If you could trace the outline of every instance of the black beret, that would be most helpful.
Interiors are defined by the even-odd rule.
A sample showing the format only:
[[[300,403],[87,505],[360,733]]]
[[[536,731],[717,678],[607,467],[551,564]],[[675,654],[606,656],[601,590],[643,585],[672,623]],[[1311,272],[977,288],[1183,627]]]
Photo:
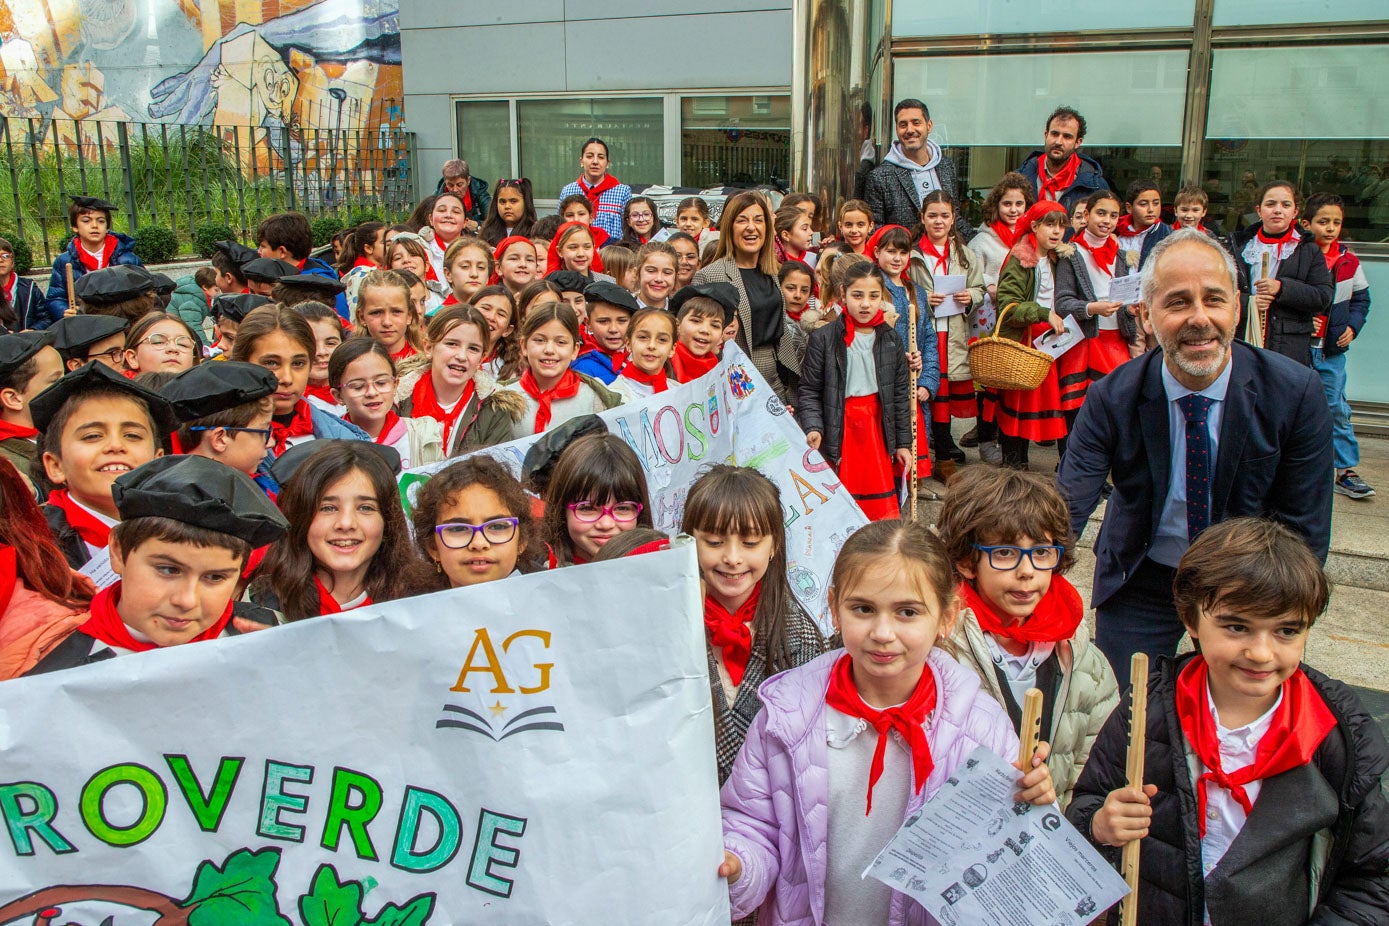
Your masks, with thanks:
[[[316,290],[328,294],[335,295],[344,292],[347,287],[339,280],[317,274],[303,273],[293,275],[280,278],[278,282],[287,285]]]
[[[148,271],[137,265],[117,265],[85,273],[74,283],[75,295],[85,303],[104,305],[119,303],[157,289],[158,283]]]
[[[573,418],[548,431],[528,449],[522,464],[522,481],[538,493],[543,493],[554,467],[563,451],[575,440],[586,435],[608,433],[607,426],[598,415],[588,414]]]
[[[178,284],[171,278],[165,274],[154,272],[149,272],[149,275],[154,284],[154,291],[160,295],[172,293],[177,289]]]
[[[288,522],[259,486],[248,476],[220,462],[198,455],[176,455],[159,457],[117,478],[112,485],[113,500],[123,520],[145,517],[162,517],[236,537],[256,548],[271,543],[287,532]]]
[[[231,239],[214,241],[214,250],[225,254],[233,263],[239,267],[259,257],[258,251]]]
[[[256,294],[246,293],[220,295],[213,300],[212,307],[217,317],[227,319],[239,323],[254,309],[264,305],[271,304],[273,300],[268,297]]]
[[[42,348],[52,343],[52,337],[47,331],[25,331],[0,336],[0,374],[7,374],[15,370],[35,356]]]
[[[713,282],[702,284],[685,286],[674,294],[669,301],[669,308],[672,313],[678,314],[682,305],[692,297],[704,297],[716,301],[723,307],[725,326],[731,324],[737,313],[740,299],[737,290],[731,283],[721,282]]]
[[[557,270],[545,277],[545,279],[558,285],[562,291],[583,293],[589,284],[589,279],[582,274],[571,270]]]
[[[126,393],[147,405],[156,426],[162,434],[172,433],[178,426],[172,406],[163,396],[142,386],[98,361],[93,361],[69,373],[32,399],[30,405],[31,415],[36,424],[50,422],[68,400],[96,389],[114,390]]]
[[[401,459],[399,453],[391,446],[377,444],[373,442],[341,439],[316,439],[299,443],[285,450],[274,462],[271,467],[271,474],[277,483],[284,485],[293,475],[303,463],[316,453],[336,445],[347,444],[379,455],[393,475],[398,475],[401,470]]]
[[[640,308],[634,296],[617,284],[605,281],[597,281],[588,284],[582,291],[586,302],[600,302],[624,309],[632,313],[637,312]]]
[[[260,282],[275,283],[285,277],[292,276],[298,273],[298,268],[293,264],[279,259],[256,257],[241,265],[242,274],[246,279]]]
[[[87,348],[104,339],[125,331],[129,325],[124,317],[105,315],[80,314],[65,317],[54,323],[48,330],[54,337],[54,346],[66,357],[85,357]]]
[[[118,211],[118,207],[111,203],[98,197],[86,196],[75,196],[71,197],[73,204],[79,208],[83,209],[100,210],[111,212]]]
[[[220,361],[200,364],[177,375],[160,390],[161,395],[171,403],[178,418],[185,422],[230,409],[272,395],[278,388],[278,378],[268,369],[256,364],[233,361]]]

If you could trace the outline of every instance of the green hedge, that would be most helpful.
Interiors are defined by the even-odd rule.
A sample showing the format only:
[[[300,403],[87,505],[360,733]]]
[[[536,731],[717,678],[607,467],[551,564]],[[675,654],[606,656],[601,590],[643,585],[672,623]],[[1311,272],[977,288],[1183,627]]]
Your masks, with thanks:
[[[179,248],[179,239],[171,229],[156,225],[149,225],[139,229],[134,236],[135,242],[134,250],[144,264],[168,263],[177,256]]]

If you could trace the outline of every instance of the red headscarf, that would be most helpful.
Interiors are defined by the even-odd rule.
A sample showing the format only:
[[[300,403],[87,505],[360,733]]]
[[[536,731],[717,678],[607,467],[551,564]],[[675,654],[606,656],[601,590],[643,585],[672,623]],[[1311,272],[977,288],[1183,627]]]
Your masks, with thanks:
[[[524,243],[527,247],[534,248],[533,244],[528,237],[513,235],[505,238],[498,244],[493,253],[494,265],[494,270],[488,281],[488,285],[496,285],[501,282],[500,269],[500,262],[507,249],[514,245]]]
[[[547,253],[546,275],[565,268],[559,252],[559,245],[567,230],[573,227],[579,227],[589,232],[591,240],[593,235],[589,225],[581,222],[572,221],[562,224],[556,231],[554,237],[551,241]],[[591,272],[602,272],[602,267],[597,248],[596,242],[590,267]]]
[[[876,253],[881,239],[885,233],[892,229],[896,229],[907,232],[903,226],[897,225],[885,225],[876,229],[864,245],[863,256],[873,263],[877,263]],[[900,276],[903,281],[908,280],[907,269],[905,266]]]
[[[1015,240],[1028,240],[1035,248],[1036,238],[1031,226],[1050,212],[1059,212],[1064,215],[1068,213],[1063,205],[1055,201],[1039,200],[1020,218],[1015,229]]]

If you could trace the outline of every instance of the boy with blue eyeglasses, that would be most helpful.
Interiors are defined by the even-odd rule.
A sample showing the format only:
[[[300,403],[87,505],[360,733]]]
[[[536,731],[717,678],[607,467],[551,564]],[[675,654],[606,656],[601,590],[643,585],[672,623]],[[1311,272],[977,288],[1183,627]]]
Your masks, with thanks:
[[[1063,575],[1075,561],[1067,506],[1052,481],[1039,474],[994,467],[971,467],[962,470],[948,487],[937,528],[958,574],[961,611],[950,640],[959,662],[976,670],[983,687],[1005,707],[1016,729],[1020,729],[1024,696],[1028,688],[1038,688],[1043,694],[1040,740],[1052,744],[1048,764],[1061,806],[1065,807],[1096,736],[1118,700],[1117,682],[1105,656],[1093,645],[1082,623],[1084,607],[1080,594]]]

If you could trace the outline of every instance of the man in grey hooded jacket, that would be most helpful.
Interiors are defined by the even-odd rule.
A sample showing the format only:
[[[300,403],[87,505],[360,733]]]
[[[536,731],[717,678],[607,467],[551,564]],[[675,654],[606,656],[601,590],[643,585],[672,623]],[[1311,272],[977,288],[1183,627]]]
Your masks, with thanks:
[[[961,190],[956,166],[950,158],[943,156],[939,145],[929,139],[933,126],[927,106],[918,99],[904,99],[894,106],[894,120],[897,139],[881,163],[869,174],[864,193],[877,225],[895,224],[911,229],[919,223],[922,197],[938,188],[949,193],[956,203],[956,225],[967,240],[974,233],[961,208]]]

